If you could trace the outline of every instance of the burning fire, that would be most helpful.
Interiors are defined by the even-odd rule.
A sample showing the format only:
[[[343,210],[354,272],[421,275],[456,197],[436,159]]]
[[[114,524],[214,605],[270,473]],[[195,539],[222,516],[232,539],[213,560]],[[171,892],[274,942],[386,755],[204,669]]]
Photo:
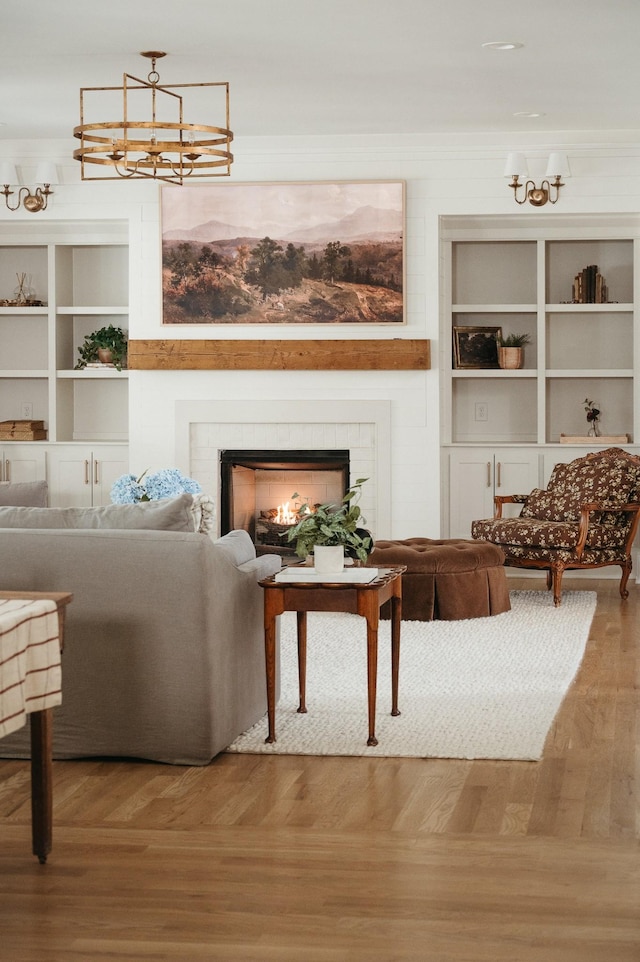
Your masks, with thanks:
[[[279,524],[288,525],[293,525],[298,521],[298,517],[296,513],[290,509],[288,501],[286,503],[279,505],[276,510],[275,522]]]

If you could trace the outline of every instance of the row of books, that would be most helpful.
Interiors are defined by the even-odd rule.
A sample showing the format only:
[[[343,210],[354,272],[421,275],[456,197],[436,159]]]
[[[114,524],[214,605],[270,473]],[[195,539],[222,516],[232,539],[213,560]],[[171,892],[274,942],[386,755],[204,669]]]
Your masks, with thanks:
[[[592,303],[608,303],[608,289],[602,274],[599,273],[597,265],[587,265],[580,273],[575,276],[573,284],[573,302],[581,304]]]

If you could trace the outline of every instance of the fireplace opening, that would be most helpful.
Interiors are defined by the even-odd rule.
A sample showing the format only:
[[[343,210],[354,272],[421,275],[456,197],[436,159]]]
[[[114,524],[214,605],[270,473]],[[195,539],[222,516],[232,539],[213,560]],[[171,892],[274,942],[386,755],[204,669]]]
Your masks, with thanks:
[[[287,541],[287,532],[295,520],[295,512],[300,505],[307,502],[311,505],[341,500],[349,488],[349,450],[221,450],[220,455],[220,527],[222,536],[233,529],[244,529],[250,534],[258,555],[269,553],[279,554],[286,560],[296,560],[295,550]]]

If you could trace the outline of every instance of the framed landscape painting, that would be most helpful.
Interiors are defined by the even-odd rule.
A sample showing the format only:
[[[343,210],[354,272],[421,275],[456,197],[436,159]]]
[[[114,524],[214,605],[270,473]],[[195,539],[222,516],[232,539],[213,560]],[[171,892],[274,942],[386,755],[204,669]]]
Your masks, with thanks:
[[[497,342],[502,332],[501,327],[485,327],[457,326],[453,328],[454,369],[474,369],[499,368],[498,360]]]
[[[162,275],[163,324],[388,324],[399,325],[405,322],[404,281],[404,182],[360,182],[161,186]]]

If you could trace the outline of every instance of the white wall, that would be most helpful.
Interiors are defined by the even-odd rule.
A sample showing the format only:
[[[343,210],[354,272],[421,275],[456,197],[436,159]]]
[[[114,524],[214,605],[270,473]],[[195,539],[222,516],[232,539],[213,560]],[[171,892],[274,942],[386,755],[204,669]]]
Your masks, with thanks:
[[[554,211],[565,214],[610,214],[640,210],[640,142],[628,132],[611,132],[599,143],[587,132],[558,140],[551,135],[462,137],[336,138],[283,138],[265,141],[236,139],[232,181],[370,180],[387,179],[406,181],[406,326],[401,328],[332,327],[331,338],[410,337],[432,339],[432,371],[424,372],[130,372],[130,459],[133,472],[176,464],[175,402],[195,400],[331,398],[348,402],[362,399],[389,400],[392,412],[391,537],[438,536],[440,524],[439,459],[439,218],[444,215],[499,215],[540,216],[536,209],[517,207],[502,175],[506,153],[513,148],[526,153],[531,173],[541,177],[550,149],[567,151],[572,172]],[[259,328],[247,325],[162,327],[161,317],[159,186],[145,182],[79,182],[79,166],[71,160],[72,142],[67,143],[1,142],[0,159],[12,158],[21,166],[26,184],[40,157],[56,159],[63,183],[56,188],[48,210],[37,215],[0,209],[0,220],[125,219],[129,224],[131,249],[130,334],[133,338],[317,338],[319,330],[311,325]]]

